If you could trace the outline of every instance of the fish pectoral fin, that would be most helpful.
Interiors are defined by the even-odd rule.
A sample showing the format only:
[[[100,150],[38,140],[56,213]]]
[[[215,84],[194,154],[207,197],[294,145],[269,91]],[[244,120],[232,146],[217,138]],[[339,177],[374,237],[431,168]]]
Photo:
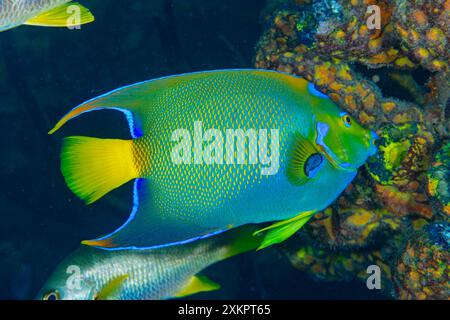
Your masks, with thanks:
[[[45,12],[25,22],[26,25],[42,26],[49,27],[74,27],[80,25],[89,23],[94,21],[95,19],[91,12],[87,8],[76,2],[69,2],[53,9]]]
[[[297,216],[293,218],[275,223],[254,233],[254,236],[258,235],[263,232],[267,231],[261,244],[257,250],[263,249],[274,244],[280,243],[284,241],[290,237],[302,227],[312,216],[317,211],[313,210],[302,213]]]
[[[323,165],[323,156],[320,150],[304,136],[300,133],[297,132],[294,137],[294,142],[291,150],[287,167],[287,176],[290,182],[296,185],[304,185],[309,179],[313,178]]]
[[[214,291],[220,289],[221,286],[217,283],[214,282],[205,276],[197,275],[193,275],[178,293],[173,297],[178,298],[185,297],[191,295],[202,292]]]
[[[117,277],[108,282],[94,297],[94,300],[107,300],[110,298],[121,288],[125,281],[129,276],[130,275],[126,274]]]

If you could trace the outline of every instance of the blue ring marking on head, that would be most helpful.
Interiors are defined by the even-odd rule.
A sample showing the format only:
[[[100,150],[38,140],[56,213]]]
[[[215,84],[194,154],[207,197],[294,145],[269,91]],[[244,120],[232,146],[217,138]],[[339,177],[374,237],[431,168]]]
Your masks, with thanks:
[[[313,83],[309,82],[308,83],[308,89],[309,93],[315,96],[325,99],[329,99],[329,97],[323,93],[318,90]]]
[[[324,139],[329,130],[329,126],[328,125],[324,123],[318,122],[317,125],[317,134],[316,143],[324,148],[326,153],[337,162],[338,158],[334,152],[328,147],[324,141]],[[356,168],[351,164],[346,162],[342,163],[339,162],[339,166],[344,169],[350,169],[354,170]]]
[[[329,126],[326,124],[321,122],[317,122],[317,132],[318,130],[317,139],[317,144],[326,146],[324,145],[324,141],[323,141],[329,130]]]

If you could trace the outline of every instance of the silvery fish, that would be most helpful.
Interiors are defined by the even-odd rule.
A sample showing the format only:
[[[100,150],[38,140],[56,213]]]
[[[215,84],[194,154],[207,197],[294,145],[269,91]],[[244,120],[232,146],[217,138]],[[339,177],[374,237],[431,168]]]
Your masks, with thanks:
[[[256,248],[260,244],[261,237],[255,237],[251,234],[256,230],[254,226],[244,226],[219,235],[188,244],[150,250],[120,250],[111,252],[87,246],[82,246],[60,264],[37,295],[37,299],[50,300],[124,300],[163,299],[183,297],[197,293],[219,289],[220,285],[197,273],[219,261]]]

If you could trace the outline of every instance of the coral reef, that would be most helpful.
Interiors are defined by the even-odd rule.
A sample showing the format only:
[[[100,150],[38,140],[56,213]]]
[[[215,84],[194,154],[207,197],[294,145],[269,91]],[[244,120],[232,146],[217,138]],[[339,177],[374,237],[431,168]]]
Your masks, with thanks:
[[[440,222],[427,225],[409,239],[404,249],[394,268],[393,277],[397,297],[404,299],[449,299],[450,285],[449,279],[450,275],[450,225],[446,222]]]
[[[435,221],[448,221],[450,214],[450,144],[448,140],[450,129],[449,89],[450,85],[450,1],[362,0],[301,0],[281,1],[270,1],[262,16],[266,29],[260,40],[255,58],[255,67],[278,70],[298,75],[307,79],[365,126],[376,131],[380,137],[377,143],[379,152],[371,158],[342,196],[329,208],[318,214],[314,220],[300,232],[301,243],[290,243],[287,249],[293,265],[321,279],[347,279],[358,275],[367,265],[377,261],[388,276],[386,287],[391,288],[393,282],[397,282],[395,298],[416,299],[427,297],[448,298],[439,286],[435,287],[428,282],[433,276],[426,273],[425,265],[416,263],[417,276],[405,282],[398,271],[399,265],[391,265],[396,256],[408,259],[407,246],[422,246],[420,250],[433,250],[431,242],[422,240],[415,231],[433,227]],[[410,287],[422,281],[429,284],[421,291],[411,291]],[[370,8],[379,10],[380,28],[373,27],[374,11]],[[391,275],[396,270],[394,281]]]
[[[401,218],[384,209],[370,210],[357,207],[350,209],[340,210],[336,208],[329,208],[316,216],[314,220],[304,228],[295,242],[291,241],[282,248],[287,254],[293,266],[308,273],[316,279],[323,281],[349,281],[356,278],[365,282],[368,276],[367,267],[371,265],[376,265],[380,267],[382,274],[381,279],[381,287],[386,295],[390,295],[393,291],[393,284],[391,274],[392,267],[391,262],[397,255],[397,243],[400,241],[405,228]],[[344,201],[345,196],[340,199]]]
[[[428,192],[432,198],[438,201],[440,209],[446,213],[447,219],[450,215],[450,142],[447,141],[443,146],[437,153],[428,174]]]
[[[327,209],[322,215],[327,215],[323,219],[320,214],[314,221],[313,220],[305,230],[304,237],[316,246],[329,249],[337,248],[346,250],[346,251],[364,248],[371,246],[395,234],[401,227],[401,223],[397,217],[384,209],[373,210],[369,210],[362,208],[354,207],[349,209],[339,210],[332,208]]]
[[[376,265],[380,267],[385,276],[381,277],[381,281],[380,285],[384,292],[391,292],[394,288],[391,280],[391,268],[385,261],[380,251],[348,252],[332,252],[312,246],[305,245],[292,252],[289,252],[288,256],[293,266],[307,273],[315,279],[322,281],[342,281],[347,282],[356,278],[365,282],[368,276],[367,267],[371,265]]]

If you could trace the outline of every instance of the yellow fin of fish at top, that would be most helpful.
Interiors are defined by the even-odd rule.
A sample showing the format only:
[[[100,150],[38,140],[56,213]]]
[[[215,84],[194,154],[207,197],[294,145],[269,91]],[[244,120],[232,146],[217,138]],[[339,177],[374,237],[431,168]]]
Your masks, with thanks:
[[[25,22],[26,25],[40,26],[49,27],[72,27],[93,22],[95,19],[92,13],[85,7],[78,3],[74,2],[69,2],[53,9],[49,11],[43,13]],[[71,15],[74,14],[71,9],[74,6],[78,7],[80,11],[79,14],[79,19],[71,19]]]

